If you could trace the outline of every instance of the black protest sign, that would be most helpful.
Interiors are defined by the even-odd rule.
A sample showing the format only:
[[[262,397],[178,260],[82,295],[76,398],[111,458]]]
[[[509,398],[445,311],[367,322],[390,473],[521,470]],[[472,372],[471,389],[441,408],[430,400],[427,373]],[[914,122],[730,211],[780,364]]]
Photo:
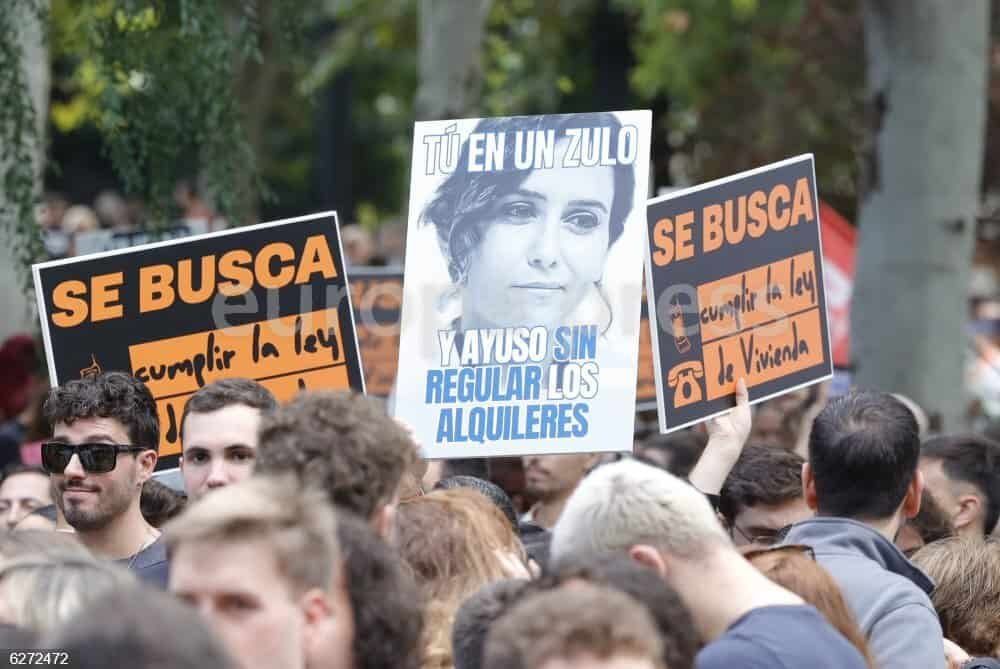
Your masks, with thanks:
[[[650,245],[647,266],[648,297],[661,431],[668,431],[698,422],[733,407],[737,379],[745,378],[752,401],[758,401],[832,376],[832,361],[824,291],[819,209],[812,155],[805,155],[648,201],[647,214]]]
[[[349,388],[365,390],[335,213],[331,212],[35,265],[33,271],[51,380],[54,385],[102,371],[124,370],[146,383],[156,400],[161,424],[160,469],[175,465],[180,451],[179,422],[186,400],[201,387],[221,378],[240,377],[258,380],[283,402],[303,388]]]

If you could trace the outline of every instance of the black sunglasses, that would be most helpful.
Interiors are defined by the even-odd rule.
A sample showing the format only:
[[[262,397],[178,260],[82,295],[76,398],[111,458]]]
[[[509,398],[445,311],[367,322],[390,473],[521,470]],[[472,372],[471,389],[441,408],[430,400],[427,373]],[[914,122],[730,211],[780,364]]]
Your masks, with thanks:
[[[43,467],[51,474],[62,474],[74,454],[78,454],[82,466],[88,473],[106,473],[115,470],[118,452],[137,452],[149,449],[140,446],[99,443],[70,444],[58,442],[43,442],[41,449],[41,456]]]

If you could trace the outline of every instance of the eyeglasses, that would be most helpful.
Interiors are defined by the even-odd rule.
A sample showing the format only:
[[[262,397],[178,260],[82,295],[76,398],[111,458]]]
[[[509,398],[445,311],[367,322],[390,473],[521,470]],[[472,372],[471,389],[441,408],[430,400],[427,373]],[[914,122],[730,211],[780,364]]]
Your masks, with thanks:
[[[150,449],[141,446],[100,443],[69,444],[58,442],[44,442],[41,448],[41,457],[43,466],[49,474],[62,474],[74,454],[78,455],[83,469],[89,473],[106,473],[115,470],[118,452],[137,452]]]
[[[761,546],[751,546],[741,552],[744,558],[749,561],[759,556],[785,552],[786,553],[803,554],[815,561],[816,559],[814,550],[812,546],[801,544],[781,544],[783,545],[759,547]]]
[[[741,536],[747,544],[769,546],[775,544],[779,539],[779,534],[777,530],[772,533],[760,533],[752,536],[748,534],[737,525],[733,524],[731,529]]]
[[[738,533],[748,544],[760,546],[768,546],[773,545],[783,540],[791,529],[793,524],[786,525],[776,530],[769,530],[750,536],[737,525],[734,522],[730,527],[730,536],[732,537],[733,532]]]

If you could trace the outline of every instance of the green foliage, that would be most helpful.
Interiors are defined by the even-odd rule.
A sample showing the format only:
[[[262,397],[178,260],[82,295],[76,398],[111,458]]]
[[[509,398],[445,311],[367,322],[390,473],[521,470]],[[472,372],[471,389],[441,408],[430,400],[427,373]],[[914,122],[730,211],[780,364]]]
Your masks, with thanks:
[[[315,93],[348,67],[366,66],[367,61],[380,62],[385,58],[394,59],[398,70],[416,70],[417,31],[416,22],[417,0],[338,0],[329,15],[333,35],[319,52],[299,85],[301,91],[306,94]],[[407,61],[399,60],[401,55],[411,56]]]
[[[333,33],[300,83],[300,90],[311,95],[345,72],[350,72],[353,98],[351,121],[354,137],[363,138],[353,150],[355,194],[358,200],[354,218],[360,221],[383,221],[404,209],[408,183],[418,59],[418,0],[342,0],[332,15]],[[570,38],[581,32],[592,0],[494,0],[487,21],[482,55],[483,83],[478,114],[487,115],[557,113],[566,97],[577,93],[585,82],[590,61],[569,48]]]
[[[99,129],[108,156],[127,193],[146,201],[153,229],[167,221],[175,185],[180,178],[199,177],[219,214],[238,224],[248,220],[260,194],[267,194],[257,170],[262,120],[271,101],[253,99],[254,76],[290,70],[306,50],[302,27],[318,15],[314,3],[303,0],[52,0],[49,12],[39,0],[13,0],[39,13],[41,22],[51,28],[51,57],[71,74],[54,82],[52,120],[57,130],[68,131],[90,123]],[[31,157],[39,137],[22,65],[23,55],[16,39],[18,11],[0,10],[0,137],[6,210],[0,211],[0,224],[14,232],[14,252],[22,266],[38,260],[43,254],[40,232],[34,222],[33,207],[39,188]],[[26,286],[31,277],[24,271]]]
[[[40,229],[35,222],[34,208],[36,201],[36,172],[35,151],[40,140],[36,115],[23,66],[23,50],[18,39],[18,32],[24,28],[17,24],[18,11],[9,7],[0,12],[0,98],[3,102],[0,106],[0,187],[4,195],[0,199],[0,228],[7,230],[9,239],[4,239],[4,243],[13,243],[13,257],[25,268],[42,257],[44,250]],[[43,7],[34,0],[22,0],[22,16],[30,16],[32,12],[39,14],[39,22],[44,24]],[[32,287],[31,274],[25,270],[21,276],[23,288],[30,293]]]
[[[304,76],[299,88],[306,93],[316,93],[340,76],[349,77],[352,100],[350,119],[352,143],[349,149],[355,212],[343,212],[346,220],[354,220],[371,225],[375,221],[383,221],[404,209],[408,183],[415,98],[417,87],[418,9],[416,0],[340,0],[332,14],[329,39],[321,46],[313,65]]]
[[[405,210],[418,63],[418,0],[51,0],[52,52],[56,64],[51,120],[62,132],[90,124],[100,129],[114,167],[129,192],[146,200],[161,221],[177,178],[200,174],[225,217],[241,223],[266,184],[284,197],[283,207],[308,207],[316,139],[316,97],[331,105],[330,84],[351,97],[347,141],[350,195],[357,205],[344,218],[380,223]],[[611,8],[596,0],[494,0],[488,16],[482,54],[483,82],[478,114],[497,115],[593,110],[608,103],[633,105],[632,94],[657,109],[669,104],[669,113],[656,120],[658,180],[704,180],[806,151],[815,152],[823,195],[850,216],[854,208],[863,60],[857,2],[843,0],[610,0]],[[629,90],[605,90],[629,61],[628,47],[635,59]],[[22,87],[0,60],[1,93]],[[602,21],[611,15],[620,25],[610,42]],[[31,109],[5,104],[0,112],[6,119]],[[14,151],[21,145],[4,142],[4,149]],[[622,12],[633,29],[627,33]]]
[[[850,216],[856,208],[857,155],[863,123],[864,67],[860,4],[849,0],[766,0],[615,0],[634,20],[637,32],[632,44],[638,62],[632,74],[632,87],[646,100],[664,96],[670,100],[670,113],[659,123],[675,153],[673,176],[678,180],[700,182],[805,152],[815,152],[821,194]]]
[[[559,111],[561,102],[576,91],[590,63],[579,58],[580,54],[570,47],[572,37],[584,30],[587,11],[593,3],[582,0],[494,0],[487,22],[483,58],[484,82],[482,94],[482,115],[487,116],[552,113]]]
[[[55,37],[56,52],[76,59],[83,92],[94,100],[86,119],[101,129],[108,155],[127,192],[141,196],[148,203],[154,222],[162,221],[171,204],[173,189],[178,179],[201,174],[221,213],[234,221],[243,221],[249,196],[246,190],[256,185],[255,157],[242,127],[242,112],[233,90],[237,71],[248,61],[261,59],[258,40],[261,30],[256,2],[242,3],[228,14],[223,3],[155,0],[55,0],[52,13],[65,19]]]
[[[635,60],[630,86],[638,98],[657,109],[669,101],[669,112],[656,120],[658,181],[702,181],[804,152],[816,153],[820,189],[824,197],[850,217],[856,208],[857,156],[862,126],[863,68],[860,9],[855,0],[611,0],[613,11],[626,13],[633,30],[628,38]],[[359,210],[393,213],[404,209],[410,153],[410,128],[416,84],[418,0],[345,0],[337,3],[334,35],[302,82],[303,90],[314,91],[345,70],[353,73],[352,129],[362,145],[354,154]],[[488,17],[482,55],[483,82],[479,113],[483,115],[533,114],[594,109],[605,93],[595,79],[598,63],[619,54],[600,53],[607,45],[595,31],[594,18],[604,4],[595,0],[494,0]]]

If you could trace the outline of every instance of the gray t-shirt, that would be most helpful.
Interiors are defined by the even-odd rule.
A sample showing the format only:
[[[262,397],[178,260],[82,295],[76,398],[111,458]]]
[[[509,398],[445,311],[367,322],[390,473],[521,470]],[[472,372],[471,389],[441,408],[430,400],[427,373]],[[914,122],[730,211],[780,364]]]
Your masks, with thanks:
[[[161,535],[154,542],[133,557],[115,561],[119,564],[131,570],[140,580],[161,590],[166,590],[168,581],[168,564],[165,538]]]

